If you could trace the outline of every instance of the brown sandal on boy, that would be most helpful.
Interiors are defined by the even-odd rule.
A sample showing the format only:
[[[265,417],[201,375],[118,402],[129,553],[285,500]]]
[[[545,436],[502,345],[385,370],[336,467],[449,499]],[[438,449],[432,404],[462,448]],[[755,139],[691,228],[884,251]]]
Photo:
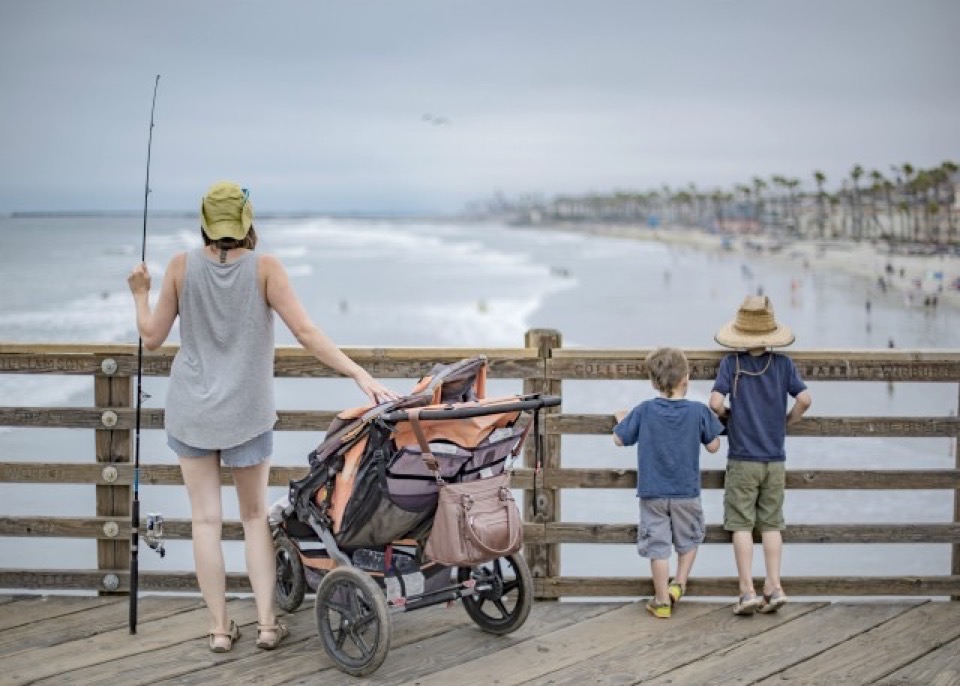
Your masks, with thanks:
[[[277,648],[282,640],[289,635],[289,630],[284,624],[279,621],[271,625],[257,624],[257,633],[256,647],[265,650],[272,650]],[[270,638],[263,638],[263,633],[271,633],[274,635]]]
[[[232,619],[230,623],[230,628],[228,632],[222,632],[210,631],[208,634],[208,645],[211,652],[218,653],[225,653],[231,651],[235,642],[240,638],[240,629]],[[217,643],[218,638],[226,638],[229,642],[225,645]]]

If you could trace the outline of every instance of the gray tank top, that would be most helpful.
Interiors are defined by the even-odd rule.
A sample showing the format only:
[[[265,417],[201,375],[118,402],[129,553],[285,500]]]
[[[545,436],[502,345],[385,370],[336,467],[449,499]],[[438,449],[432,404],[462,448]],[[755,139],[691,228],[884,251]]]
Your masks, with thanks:
[[[237,446],[271,429],[277,420],[273,387],[274,341],[273,315],[257,282],[257,256],[251,251],[232,264],[220,264],[204,258],[202,248],[187,253],[185,274],[179,300],[181,346],[172,365],[166,403],[165,426],[169,435],[190,446],[215,450]]]

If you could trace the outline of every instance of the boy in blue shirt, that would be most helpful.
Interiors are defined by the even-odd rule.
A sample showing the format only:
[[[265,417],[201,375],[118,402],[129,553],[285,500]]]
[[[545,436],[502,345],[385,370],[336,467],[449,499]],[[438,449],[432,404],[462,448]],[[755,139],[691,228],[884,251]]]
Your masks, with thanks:
[[[637,494],[640,500],[640,524],[638,534],[638,553],[650,559],[655,595],[646,605],[646,609],[657,618],[670,618],[672,605],[683,596],[698,547],[704,539],[705,528],[700,496],[700,476],[699,459],[701,443],[712,454],[719,449],[722,424],[705,404],[684,399],[689,385],[689,367],[683,352],[674,348],[657,348],[645,360],[652,384],[661,397],[642,402],[630,411],[620,411],[615,414],[614,442],[622,446],[638,445],[638,475]],[[668,579],[671,545],[678,553],[677,570],[674,580]]]
[[[769,297],[750,296],[745,299],[733,321],[722,327],[714,338],[718,344],[738,350],[721,361],[709,401],[711,409],[727,421],[728,455],[724,496],[724,529],[731,531],[739,580],[739,598],[733,609],[736,615],[776,612],[787,600],[780,578],[785,480],[785,438],[787,426],[799,420],[813,402],[790,357],[773,353],[770,348],[788,346],[795,340],[791,329],[776,322]],[[766,573],[762,599],[757,598],[752,579],[753,528],[761,530]],[[788,397],[796,398],[792,408],[787,411]],[[729,396],[729,408],[724,404]]]

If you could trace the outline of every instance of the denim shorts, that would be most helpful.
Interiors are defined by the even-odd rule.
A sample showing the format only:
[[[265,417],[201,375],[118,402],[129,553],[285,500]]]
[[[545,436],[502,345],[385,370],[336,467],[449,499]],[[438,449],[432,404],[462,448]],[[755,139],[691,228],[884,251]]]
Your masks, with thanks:
[[[235,468],[251,467],[262,463],[272,455],[273,447],[273,431],[269,430],[248,441],[233,447],[219,450],[193,447],[182,442],[167,434],[167,444],[179,457],[184,458],[199,457],[219,453],[221,461],[224,465]]]
[[[705,537],[705,523],[700,497],[692,498],[640,498],[640,526],[638,532],[638,552],[640,556],[658,560],[671,558],[671,545],[680,555],[695,549],[702,543]]]

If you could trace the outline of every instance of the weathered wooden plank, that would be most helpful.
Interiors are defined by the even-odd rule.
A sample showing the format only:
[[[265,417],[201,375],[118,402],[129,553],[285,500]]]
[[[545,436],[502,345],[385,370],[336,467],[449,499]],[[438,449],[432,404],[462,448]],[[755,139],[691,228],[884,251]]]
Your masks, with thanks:
[[[815,469],[811,470],[787,470],[787,489],[895,490],[910,489],[932,490],[960,488],[960,469],[876,470],[842,470]],[[0,483],[48,483],[107,484],[101,464],[30,462],[24,461],[0,462]],[[636,488],[636,469],[570,468],[552,468],[543,470],[541,485],[545,488]],[[183,485],[179,465],[141,463],[140,482],[147,485]],[[270,478],[270,486],[287,486],[290,481],[303,478],[309,471],[308,466],[296,467],[272,466]],[[707,469],[701,472],[702,489],[723,488],[724,471]],[[531,489],[533,482],[533,469],[517,468],[511,484],[516,488]],[[132,485],[133,467],[128,464],[115,464],[116,476],[112,484]],[[233,483],[230,470],[223,470],[220,480],[225,487]]]
[[[452,362],[482,354],[488,358],[488,375],[492,378],[523,378],[543,371],[536,350],[521,348],[348,348],[343,351],[375,377],[417,379],[427,374],[435,364]],[[113,376],[135,376],[137,372],[137,349],[135,345],[62,344],[40,345],[0,344],[0,373],[19,373],[65,375],[103,375],[102,362],[109,358],[117,364]],[[342,375],[325,365],[301,348],[280,346],[275,351],[274,372],[276,377],[299,378],[342,378]],[[160,350],[144,352],[142,373],[146,376],[167,376],[179,346],[164,346]]]
[[[951,549],[951,574],[956,575],[960,575],[960,544],[954,544]],[[954,490],[953,501],[953,522],[960,522],[960,485]],[[954,463],[956,468],[960,470],[960,436],[954,442]],[[958,384],[958,388],[957,409],[956,414],[960,417],[960,384]],[[960,602],[960,596],[954,596],[950,599],[955,602]]]
[[[875,686],[913,686],[919,684],[926,686],[954,686],[960,683],[960,639],[956,639],[937,648],[897,671],[875,682]]]
[[[75,538],[95,538],[101,540],[126,540],[131,534],[131,524],[128,518],[121,518],[104,516],[96,517],[24,517],[0,516],[0,536]],[[169,540],[191,539],[192,535],[190,519],[164,518],[164,537]],[[238,520],[224,520],[222,538],[226,540],[242,540],[243,535],[242,523]],[[140,518],[140,531],[146,531],[146,519]],[[106,525],[116,525],[115,533],[112,526]]]
[[[738,646],[718,639],[714,631],[704,631],[693,645],[687,644],[691,659],[680,662],[683,656],[679,649],[674,661],[664,663],[662,653],[651,655],[651,661],[644,667],[650,670],[643,684],[753,683],[804,662],[830,646],[841,644],[913,608],[917,604],[872,603],[854,606],[849,604],[828,605],[787,622],[778,621],[777,615],[756,615],[752,618],[735,617],[727,610],[728,624],[722,631],[733,631],[742,641]]]
[[[891,351],[887,350],[798,351],[788,352],[805,380],[832,381],[836,380],[851,381],[946,382],[960,379],[960,353],[948,350]],[[650,349],[602,350],[569,348],[556,351],[546,365],[547,378],[579,380],[613,380],[648,379],[649,375],[643,362]],[[730,351],[718,350],[684,350],[690,366],[690,377],[694,380],[711,380],[715,378],[721,360]]]
[[[194,641],[197,658],[212,655],[201,641],[205,638],[209,622],[206,607],[156,619],[139,627],[136,635],[130,635],[126,628],[102,632],[90,637],[47,647],[33,648],[0,658],[0,684],[23,684],[46,678],[59,677],[92,665],[101,665],[108,683],[122,683],[121,675],[111,663],[118,658],[163,650],[171,646],[188,641]],[[231,614],[239,625],[250,625],[256,622],[256,610],[249,604],[240,604],[235,609],[231,607]]]
[[[947,438],[960,435],[960,417],[908,417],[805,417],[788,429],[788,435],[810,437],[940,437]],[[574,434],[611,434],[615,424],[613,415],[587,414],[564,414],[547,418],[547,431],[551,433]]]
[[[824,437],[953,437],[960,435],[960,417],[805,417],[787,431],[790,436]],[[40,428],[63,428],[104,429],[103,414],[108,408],[42,407],[0,407],[0,426]],[[546,434],[610,434],[614,426],[613,416],[596,414],[552,414],[548,410],[545,414]],[[340,411],[314,411],[280,410],[274,429],[280,431],[325,431],[332,420]],[[164,410],[156,408],[142,408],[141,413],[141,429],[162,429],[164,425]],[[135,426],[135,408],[117,408],[112,410],[116,417],[115,430],[129,430]]]
[[[423,686],[446,686],[452,683],[458,686],[487,686],[491,683],[490,674],[497,674],[497,685],[504,686],[536,680],[542,684],[546,675],[585,660],[609,653],[619,647],[644,645],[667,632],[681,632],[685,626],[697,621],[716,608],[710,605],[690,603],[669,622],[644,621],[646,614],[641,603],[634,603],[619,609],[590,618],[573,625],[465,662],[460,665],[421,676],[410,682]]]
[[[119,464],[111,465],[116,471],[116,476],[109,474],[113,481],[108,482],[104,474],[104,465],[67,463],[42,463],[19,461],[17,462],[0,462],[0,482],[27,483],[60,483],[99,484],[114,483],[120,485],[131,485],[133,480],[133,464]],[[182,476],[179,465],[141,464],[140,473],[140,485],[183,485]],[[269,486],[287,486],[289,481],[303,478],[309,471],[309,467],[291,467],[273,466],[271,469]],[[230,470],[223,470],[221,474],[221,483],[225,486],[232,486],[234,482]]]
[[[842,544],[954,543],[960,541],[960,523],[905,524],[901,523],[861,524],[791,524],[783,533],[784,542],[793,543]],[[101,540],[123,540],[130,535],[130,522],[124,518],[108,517],[76,517],[0,516],[0,536],[23,537],[93,538]],[[587,543],[634,544],[637,537],[637,524],[533,522],[524,525],[524,540],[529,544]],[[191,539],[191,523],[189,519],[167,518],[164,522],[164,536],[170,540]],[[707,526],[705,544],[730,544],[730,535],[719,523]],[[237,520],[224,520],[223,540],[243,540],[242,524]],[[145,520],[141,519],[140,529],[145,531]],[[755,531],[754,540],[760,541],[759,533]]]
[[[129,603],[124,598],[122,602],[92,607],[75,612],[19,626],[16,631],[5,631],[0,634],[0,657],[30,649],[45,647],[82,639],[107,631],[127,628]],[[146,622],[202,607],[202,601],[197,598],[178,598],[147,596],[138,600],[138,622]]]
[[[960,624],[957,620],[957,608],[954,603],[930,602],[911,609],[869,631],[857,635],[792,667],[757,683],[764,685],[782,684],[784,680],[796,679],[809,683],[854,684],[872,683],[913,662],[926,654],[960,638]]]
[[[381,670],[367,677],[363,683],[397,684],[408,678],[436,670],[439,663],[455,665],[475,654],[480,655],[492,652],[505,645],[533,638],[537,635],[613,609],[620,605],[598,603],[588,605],[547,607],[535,606],[529,618],[521,629],[507,637],[498,637],[480,632],[457,605],[447,610],[432,608],[393,616],[390,651]],[[358,680],[335,669],[316,640],[312,640],[286,648],[269,661],[245,658],[215,670],[217,680],[231,683],[284,684],[313,684],[321,681],[325,684],[356,684]],[[214,669],[180,676],[176,681],[162,681],[155,685],[197,686],[211,682]]]
[[[0,407],[0,426],[39,428],[60,428],[101,429],[106,428],[104,422],[104,412],[110,410],[115,418],[114,430],[130,430],[135,427],[136,415],[136,408],[109,408],[105,407],[85,408],[53,407]],[[278,421],[273,428],[279,431],[325,431],[333,419],[341,411],[307,411],[283,410],[278,412]],[[164,410],[157,408],[141,408],[141,430],[164,429]]]
[[[879,350],[793,351],[789,353],[805,379],[818,380],[941,382],[960,380],[960,353],[948,350]],[[452,362],[479,354],[489,357],[489,374],[495,378],[522,378],[539,375],[541,370],[536,349],[520,348],[483,349],[469,348],[366,348],[343,348],[347,354],[374,375],[383,378],[418,378],[427,373],[434,364]],[[102,374],[101,361],[109,357],[117,362],[117,375],[134,375],[137,367],[136,346],[129,344],[0,344],[0,373],[69,374]],[[548,379],[648,379],[642,362],[649,349],[574,349],[558,349],[544,368]],[[335,377],[339,375],[298,347],[277,347],[275,359],[275,374],[280,377]],[[718,365],[727,350],[686,350],[691,369],[691,378],[701,380],[715,378]],[[143,370],[147,376],[167,375],[178,346],[164,346],[161,350],[144,353]]]
[[[954,489],[960,487],[960,469],[903,470],[861,470],[817,469],[787,470],[786,485],[788,489],[896,490],[905,489]],[[543,479],[545,488],[636,488],[637,469],[569,468],[544,470]],[[701,486],[705,489],[721,489],[724,484],[724,470],[706,469],[701,472]],[[512,483],[514,487],[525,487],[531,478],[529,470],[516,470]],[[0,480],[4,468],[0,462]]]
[[[530,615],[522,627],[515,632],[506,636],[497,636],[480,631],[472,622],[467,625],[435,637],[430,642],[430,651],[424,651],[422,646],[410,644],[399,649],[392,648],[382,677],[373,682],[394,684],[418,680],[423,676],[447,669],[454,668],[475,659],[494,654],[512,645],[526,641],[537,640],[541,637],[620,608],[622,604],[602,603],[566,603],[562,604],[540,603],[534,605]],[[333,672],[323,678],[324,686],[349,686],[357,682],[354,678],[340,672]],[[311,682],[305,679],[293,682],[292,686],[297,685],[308,686]]]
[[[849,576],[845,577],[789,577],[783,579],[783,585],[791,596],[869,596],[876,595],[899,596],[941,596],[960,594],[960,576],[899,577],[879,576]],[[646,578],[628,577],[560,577],[534,580],[537,597],[553,598],[568,597],[635,597],[648,596],[653,593],[652,581]],[[738,585],[735,578],[708,577],[698,577],[690,580],[687,589],[688,595],[710,597],[725,596],[736,597]],[[764,580],[759,577],[754,579],[755,586],[760,587]]]
[[[26,626],[48,619],[85,611],[89,609],[121,604],[127,607],[125,599],[110,597],[37,595],[29,598],[21,596],[21,600],[16,600],[14,606],[4,608],[0,613],[0,631],[4,632],[22,626]]]
[[[121,569],[107,572],[87,569],[73,570],[69,569],[49,570],[2,568],[0,572],[0,587],[33,590],[55,589],[60,590],[108,590],[103,586],[104,575],[108,573],[117,577],[119,581],[118,591],[129,591],[129,572]],[[153,591],[158,592],[196,592],[198,588],[194,572],[157,572],[140,570],[138,587],[141,592]],[[252,591],[246,574],[236,573],[227,573],[226,578],[226,588],[231,593],[248,593]]]
[[[560,520],[561,494],[560,490],[543,488],[542,483],[538,483],[542,470],[559,468],[561,464],[560,435],[548,436],[542,434],[549,416],[555,416],[562,410],[559,406],[546,409],[540,416],[540,425],[533,428],[524,446],[523,464],[528,470],[532,470],[529,490],[523,490],[523,521],[538,524]],[[528,544],[525,548],[525,556],[534,577],[550,577],[560,573],[560,550],[558,545],[546,545]],[[560,349],[562,342],[561,333],[551,329],[535,329],[527,332],[525,338],[526,347],[537,351],[542,366],[547,362],[555,349]],[[561,381],[545,378],[541,367],[536,376],[525,380],[523,390],[524,394],[537,393],[561,396],[562,392]]]
[[[960,541],[960,525],[952,523],[914,524],[889,523],[875,524],[845,524],[790,524],[783,533],[783,541],[793,543],[823,544],[930,543],[952,543]],[[637,524],[619,524],[578,522],[574,523],[547,523],[542,528],[538,526],[525,530],[525,541],[545,541],[555,543],[583,543],[634,544],[637,539]],[[732,536],[719,524],[707,525],[705,544],[729,544]],[[754,532],[755,541],[760,542],[760,532]]]
[[[133,432],[112,427],[95,430],[95,459],[98,464],[130,463],[133,451]],[[94,401],[97,406],[110,408],[114,411],[129,408],[133,402],[133,389],[131,377],[117,377],[97,376],[94,380]],[[128,486],[113,484],[96,484],[96,515],[129,521],[131,510],[132,489]],[[100,570],[124,567],[130,559],[130,536],[97,540],[97,565]]]
[[[327,683],[327,679],[340,674],[319,643],[312,603],[308,609],[297,613],[291,627],[291,637],[281,650],[269,656],[240,654],[238,659],[211,669],[183,671],[188,665],[180,664],[180,675],[157,682],[152,686],[204,686],[211,683],[255,683],[262,686],[296,683],[297,678],[305,679],[307,683]],[[458,607],[447,609],[440,606],[436,606],[391,616],[391,652],[412,644],[419,644],[471,624],[466,614]],[[389,668],[385,666],[379,671],[361,683],[375,683],[389,674]]]
[[[284,615],[282,619],[291,632],[279,651],[270,653],[254,648],[256,629],[253,625],[241,626],[241,637],[231,652],[220,654],[210,653],[204,639],[183,641],[151,652],[127,655],[110,661],[108,665],[96,664],[72,671],[69,676],[70,686],[99,686],[110,681],[106,677],[113,675],[137,675],[137,683],[211,684],[244,684],[255,683],[253,675],[244,673],[246,668],[254,672],[257,666],[269,666],[274,660],[281,659],[304,643],[313,643],[315,652],[323,650],[315,641],[316,633],[314,615],[311,607],[305,605],[296,613]],[[230,602],[230,614],[235,617],[242,610],[248,617],[253,599],[241,599]],[[33,682],[32,686],[60,686],[60,676]],[[313,664],[312,656],[302,655],[299,662],[308,666]]]
[[[851,576],[847,577],[793,577],[784,579],[784,584],[792,596],[868,596],[872,595],[929,596],[960,595],[960,576],[895,577],[873,576]],[[539,597],[553,598],[566,597],[636,597],[652,594],[652,584],[649,579],[634,577],[561,577],[534,579],[535,589]],[[0,568],[0,587],[32,590],[51,589],[97,590],[102,588],[103,574],[95,570],[41,570]],[[193,572],[141,572],[139,582],[140,591],[195,591],[197,587]],[[692,596],[735,596],[737,584],[734,577],[692,578],[687,591]],[[250,589],[246,574],[227,574],[227,588],[229,592],[248,593]],[[121,570],[110,572],[120,579],[120,590],[128,589],[128,572]],[[763,579],[757,578],[754,582],[759,586]]]
[[[688,623],[682,631],[661,631],[644,643],[623,645],[542,677],[553,686],[577,686],[594,683],[623,684],[646,683],[650,680],[657,681],[657,675],[670,679],[684,664],[712,664],[718,653],[722,653],[744,640],[750,644],[801,617],[819,613],[824,603],[790,604],[774,615],[764,616],[758,621],[733,616],[729,605],[698,617],[695,630]],[[724,683],[722,679],[678,680],[672,683],[683,684]],[[671,622],[687,611],[689,604],[681,604],[674,609]],[[650,623],[657,621],[651,617],[645,620]],[[696,639],[691,635],[696,630]]]

